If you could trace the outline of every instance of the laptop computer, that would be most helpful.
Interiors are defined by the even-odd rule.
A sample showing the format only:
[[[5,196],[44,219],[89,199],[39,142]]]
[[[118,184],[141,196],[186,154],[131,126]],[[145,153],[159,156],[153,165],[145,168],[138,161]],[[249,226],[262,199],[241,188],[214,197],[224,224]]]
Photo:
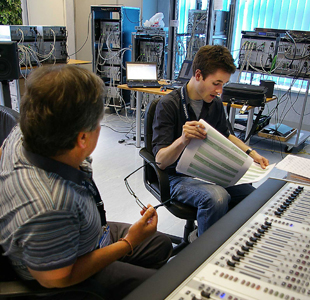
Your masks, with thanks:
[[[129,88],[137,88],[142,87],[140,88],[153,87],[158,87],[162,86],[158,83],[157,73],[158,75],[157,67],[157,63],[153,62],[126,62],[126,68],[127,84]]]
[[[168,89],[177,89],[183,86],[192,76],[192,60],[184,60],[182,64],[181,69],[176,80],[172,84],[166,85],[164,86]]]

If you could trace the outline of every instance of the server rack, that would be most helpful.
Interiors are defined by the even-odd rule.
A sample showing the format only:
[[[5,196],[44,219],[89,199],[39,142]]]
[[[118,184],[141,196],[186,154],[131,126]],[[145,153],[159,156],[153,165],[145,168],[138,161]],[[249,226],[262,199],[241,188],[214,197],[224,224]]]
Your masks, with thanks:
[[[206,45],[223,45],[230,49],[232,24],[234,17],[234,6],[230,5],[229,11],[215,10],[214,7],[214,1],[207,0],[205,9],[201,10],[201,1],[196,3],[196,9],[190,9],[184,12],[188,14],[182,17],[187,18],[187,26],[184,32],[177,32],[176,28],[174,31],[172,46],[168,47],[174,49],[172,54],[171,79],[177,78],[183,62],[185,59],[192,60],[200,47]],[[178,0],[176,0],[176,11],[179,11],[178,7],[180,4]],[[182,18],[176,14],[173,18],[177,19]]]
[[[136,32],[132,32],[132,61],[157,62],[158,79],[162,79],[167,77],[167,38],[168,34],[163,28],[149,27],[148,28],[136,26]],[[147,104],[159,96],[155,95],[144,93],[142,95],[141,105],[142,109],[146,108]],[[135,93],[132,92],[130,96],[130,106],[133,110],[136,106],[136,102]]]
[[[132,47],[133,45],[132,54],[132,61],[137,61],[156,62],[158,67],[158,78],[166,78],[166,63],[167,59],[165,50],[167,46],[167,33],[161,28],[150,28],[136,27],[136,32],[132,33]]]
[[[125,107],[129,102],[129,94],[125,91],[121,92],[117,89],[117,85],[122,84],[126,82],[126,74],[125,65],[126,61],[131,61],[131,35],[135,30],[135,26],[139,26],[140,14],[140,9],[138,8],[119,6],[103,6],[98,5],[91,6],[92,24],[92,40],[93,72],[101,77],[107,88],[106,105],[117,107]]]

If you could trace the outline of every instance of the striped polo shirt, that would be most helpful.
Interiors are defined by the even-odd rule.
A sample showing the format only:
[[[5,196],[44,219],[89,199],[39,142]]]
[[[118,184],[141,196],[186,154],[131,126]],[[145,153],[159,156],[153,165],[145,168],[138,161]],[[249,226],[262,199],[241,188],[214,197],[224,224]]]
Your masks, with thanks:
[[[97,248],[101,234],[101,220],[94,199],[87,189],[82,184],[82,180],[86,177],[91,178],[92,174],[90,162],[85,160],[81,167],[81,171],[67,165],[48,158],[40,157],[44,164],[53,166],[58,172],[49,172],[32,164],[22,144],[22,134],[20,129],[17,125],[3,144],[3,151],[0,163],[0,244],[11,260],[15,269],[23,279],[33,279],[26,266],[34,270],[41,271],[52,270],[72,265],[78,257],[90,252]]]

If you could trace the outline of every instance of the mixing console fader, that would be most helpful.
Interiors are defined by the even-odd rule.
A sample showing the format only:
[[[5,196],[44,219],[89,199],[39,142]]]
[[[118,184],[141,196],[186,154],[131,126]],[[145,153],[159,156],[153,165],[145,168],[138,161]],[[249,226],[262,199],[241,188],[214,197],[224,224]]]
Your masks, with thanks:
[[[289,300],[310,299],[310,187],[289,182],[280,190],[229,239],[189,278],[167,298],[177,300],[216,299],[234,299],[238,300],[251,299],[285,299]]]

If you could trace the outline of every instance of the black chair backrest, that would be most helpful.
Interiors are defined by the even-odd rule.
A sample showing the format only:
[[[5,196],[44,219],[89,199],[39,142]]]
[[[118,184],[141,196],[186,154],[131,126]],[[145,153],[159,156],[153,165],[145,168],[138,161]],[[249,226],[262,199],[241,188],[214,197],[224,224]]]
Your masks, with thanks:
[[[13,268],[8,257],[7,256],[3,256],[3,250],[1,246],[0,247],[0,282],[11,281],[13,281],[17,279],[18,277]]]
[[[12,128],[17,124],[19,116],[19,113],[7,107],[3,106],[0,105],[0,147],[5,139],[9,134]],[[8,257],[4,256],[3,255],[3,250],[1,246],[0,247],[0,281],[10,281],[14,280],[18,277],[17,276],[12,266]]]
[[[9,108],[4,106],[0,106],[0,147],[7,136],[8,136],[12,128],[17,124],[19,117],[19,113]]]
[[[148,104],[145,112],[144,127],[144,140],[145,148],[146,148],[148,152],[152,153],[152,137],[153,133],[152,126],[155,112],[157,104],[160,99],[155,99]]]
[[[168,175],[161,170],[153,164],[151,165],[146,162],[155,162],[155,158],[153,154],[152,140],[153,130],[152,126],[155,113],[156,107],[160,99],[160,97],[148,103],[145,113],[144,124],[144,141],[145,147],[140,151],[140,155],[145,159],[144,162],[145,166],[144,171],[144,182],[147,189],[161,202],[170,199],[170,189],[169,184]],[[147,152],[147,159],[145,156]],[[169,206],[170,204],[165,205]]]

